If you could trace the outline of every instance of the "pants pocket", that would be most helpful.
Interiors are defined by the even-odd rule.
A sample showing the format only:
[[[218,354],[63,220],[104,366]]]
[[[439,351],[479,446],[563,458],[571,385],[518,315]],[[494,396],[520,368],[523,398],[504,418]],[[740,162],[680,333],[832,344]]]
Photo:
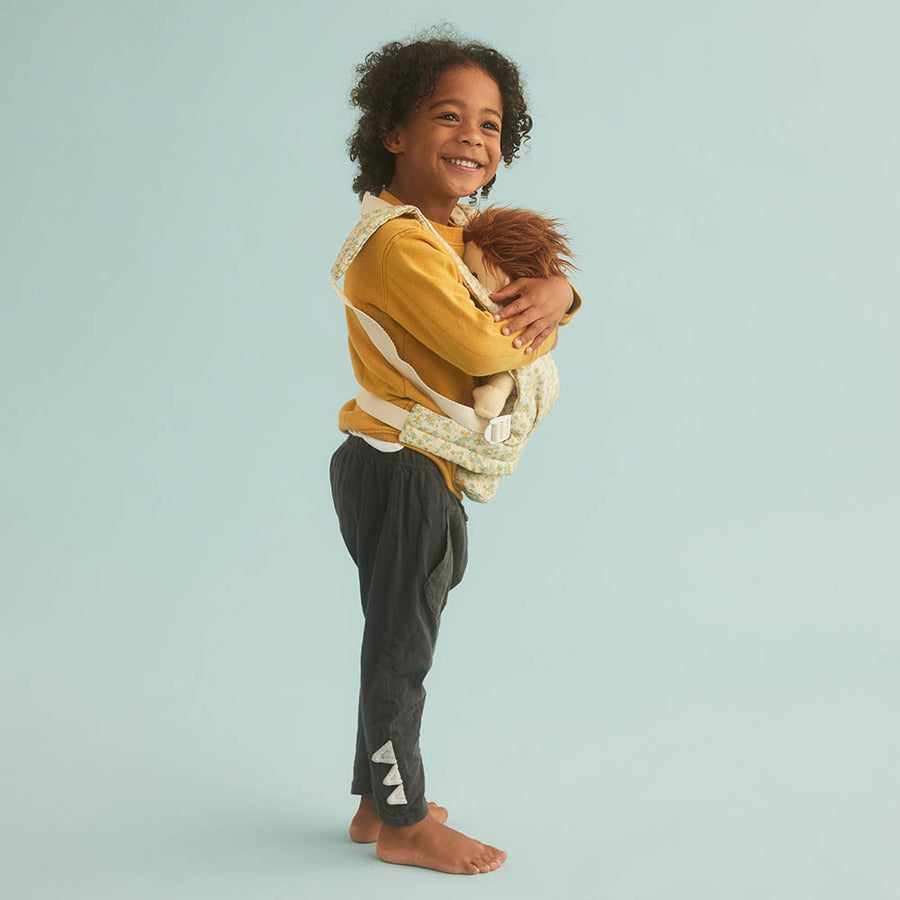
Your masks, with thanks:
[[[467,563],[467,536],[466,521],[460,504],[459,508],[448,507],[445,516],[445,548],[441,560],[425,581],[424,592],[431,611],[435,618],[439,618],[446,604],[449,591],[461,582]]]
[[[424,593],[430,609],[435,618],[439,618],[446,603],[452,580],[454,568],[453,561],[453,545],[448,521],[446,530],[445,549],[442,557],[435,569],[428,576],[424,584]]]

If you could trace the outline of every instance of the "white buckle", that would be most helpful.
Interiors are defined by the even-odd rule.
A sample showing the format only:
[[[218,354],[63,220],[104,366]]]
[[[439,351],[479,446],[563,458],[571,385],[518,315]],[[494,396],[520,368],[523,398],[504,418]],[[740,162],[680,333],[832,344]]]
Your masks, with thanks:
[[[511,415],[507,414],[491,419],[484,433],[484,437],[487,442],[491,444],[497,444],[505,442],[510,437],[511,429]]]

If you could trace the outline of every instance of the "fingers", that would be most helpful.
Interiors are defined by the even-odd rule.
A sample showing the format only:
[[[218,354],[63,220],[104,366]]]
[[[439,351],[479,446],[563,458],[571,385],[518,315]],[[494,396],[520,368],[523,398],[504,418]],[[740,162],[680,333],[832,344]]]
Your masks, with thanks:
[[[513,281],[499,290],[494,292],[489,295],[495,302],[501,303],[512,299],[516,297],[521,293],[528,280],[519,278]]]
[[[524,312],[529,308],[528,303],[524,297],[520,297],[511,303],[507,303],[503,308],[494,313],[494,321],[499,322],[505,319],[509,319]]]
[[[527,353],[532,353],[537,351],[546,339],[550,337],[553,332],[553,328],[543,328],[536,323],[531,326],[520,336],[516,340],[521,340],[523,346],[530,341],[525,351]]]
[[[542,321],[546,323],[540,312],[533,307],[527,309],[506,323],[501,330],[504,335],[515,334],[532,325]],[[515,343],[520,340],[521,335],[513,342],[515,346],[524,346],[523,342]]]
[[[545,304],[536,302],[534,298],[523,293],[518,299],[510,303],[502,310],[494,315],[494,321],[507,320],[502,329],[503,334],[508,335],[517,332],[542,319],[547,321],[549,317]]]
[[[510,302],[493,316],[495,322],[506,320],[501,330],[504,335],[517,335],[513,341],[513,346],[517,348],[526,348],[527,353],[534,353],[556,328],[561,318],[556,288],[549,296],[547,292],[548,285],[555,279],[535,279],[519,278],[500,290],[491,294],[491,298],[497,302],[510,298]]]
[[[519,296],[518,298],[508,303],[502,308],[494,314],[494,321],[500,321],[516,315],[529,308],[529,301],[523,296]],[[494,295],[491,295],[495,301],[500,302]]]
[[[531,307],[506,323],[501,330],[504,335],[517,334],[513,341],[513,346],[517,348],[525,347],[527,352],[534,352],[553,331],[557,323],[549,322],[547,316],[540,313],[535,307]]]

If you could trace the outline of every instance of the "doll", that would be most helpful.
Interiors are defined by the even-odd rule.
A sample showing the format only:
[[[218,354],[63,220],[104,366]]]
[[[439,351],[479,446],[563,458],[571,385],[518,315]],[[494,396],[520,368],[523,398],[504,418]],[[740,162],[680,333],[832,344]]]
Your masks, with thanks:
[[[517,278],[562,275],[569,269],[575,268],[566,238],[559,230],[559,220],[542,216],[530,210],[492,206],[472,218],[464,229],[465,246],[463,259],[469,269],[489,292],[496,292]],[[510,372],[500,372],[491,376],[473,391],[473,406],[478,415],[488,420],[502,414],[515,382]]]

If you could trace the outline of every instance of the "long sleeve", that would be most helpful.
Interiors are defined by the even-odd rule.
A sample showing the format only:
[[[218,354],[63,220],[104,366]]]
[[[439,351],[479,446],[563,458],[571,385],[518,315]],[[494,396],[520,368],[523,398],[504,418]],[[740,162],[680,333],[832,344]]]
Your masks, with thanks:
[[[455,262],[426,231],[413,225],[391,237],[383,254],[380,274],[385,313],[411,336],[448,364],[471,376],[487,375],[525,365],[549,350],[553,343],[552,337],[545,341],[536,354],[528,354],[512,346],[512,337],[501,333],[503,323],[494,322],[492,315],[475,305],[460,278]]]

